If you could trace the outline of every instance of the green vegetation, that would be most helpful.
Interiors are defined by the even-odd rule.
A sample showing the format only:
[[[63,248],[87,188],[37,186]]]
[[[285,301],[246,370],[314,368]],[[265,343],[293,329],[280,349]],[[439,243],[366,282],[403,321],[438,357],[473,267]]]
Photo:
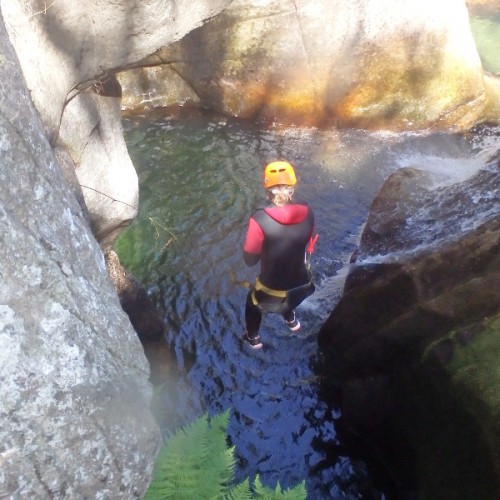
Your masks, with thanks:
[[[485,69],[493,73],[500,74],[500,59],[498,47],[500,36],[500,18],[491,18],[473,17],[471,20],[471,28],[484,69]]]
[[[144,498],[146,500],[154,500],[173,499],[177,500],[208,499],[235,500],[258,499],[273,499],[304,500],[307,494],[304,482],[291,489],[282,492],[279,482],[274,490],[265,487],[257,475],[252,487],[248,479],[238,484],[233,482],[235,464],[234,447],[227,446],[227,428],[229,421],[229,410],[211,418],[205,415],[172,435],[160,451],[155,466],[153,480]]]
[[[500,467],[500,366],[499,362],[500,356],[500,314],[485,320],[479,328],[479,332],[474,340],[467,345],[456,347],[453,359],[448,366],[451,380],[456,394],[461,397],[464,405],[469,411],[480,423],[484,433],[489,436],[489,442],[496,448],[494,453],[497,457],[497,466]]]
[[[419,371],[407,376],[406,386],[409,397],[405,407],[405,427],[417,451],[419,486],[422,498],[473,499],[486,499],[497,498],[500,484],[500,367],[498,362],[500,355],[500,314],[476,324],[471,324],[452,331],[431,346],[423,357]],[[438,352],[449,354],[440,358]]]

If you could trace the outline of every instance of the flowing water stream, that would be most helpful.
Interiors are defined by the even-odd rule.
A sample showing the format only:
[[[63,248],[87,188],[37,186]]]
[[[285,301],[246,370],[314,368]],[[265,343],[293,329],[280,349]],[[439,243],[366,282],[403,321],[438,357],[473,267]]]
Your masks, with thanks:
[[[428,136],[372,133],[356,130],[339,132],[304,129],[266,130],[226,118],[185,110],[181,115],[126,119],[126,139],[140,178],[140,207],[138,219],[123,234],[115,246],[125,266],[145,284],[164,315],[167,331],[165,343],[175,354],[174,360],[152,359],[157,384],[161,384],[162,427],[170,431],[204,414],[231,409],[229,436],[236,448],[238,480],[258,473],[264,483],[274,488],[278,480],[285,489],[306,479],[309,498],[383,498],[383,487],[376,483],[365,464],[351,456],[338,444],[333,423],[339,412],[319,399],[315,369],[317,332],[340,296],[350,257],[374,196],[388,175],[402,166],[413,166],[433,171],[438,183],[450,184],[465,179],[480,169],[499,146],[499,131],[490,129],[468,136],[441,134]],[[297,198],[307,201],[314,210],[319,237],[312,262],[317,291],[297,309],[302,325],[299,335],[290,333],[277,316],[265,315],[260,332],[265,348],[255,353],[242,344],[244,302],[247,290],[237,282],[254,279],[258,269],[245,267],[241,251],[248,217],[265,199],[261,179],[264,164],[278,158],[286,158],[296,166],[298,177]]]

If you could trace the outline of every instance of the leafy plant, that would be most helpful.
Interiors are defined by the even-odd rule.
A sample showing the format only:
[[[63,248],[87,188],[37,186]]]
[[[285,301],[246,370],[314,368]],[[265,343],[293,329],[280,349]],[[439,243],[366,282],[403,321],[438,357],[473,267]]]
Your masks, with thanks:
[[[282,491],[279,482],[274,490],[265,487],[257,475],[252,490],[249,479],[235,485],[233,482],[235,465],[234,448],[227,445],[227,428],[229,421],[229,410],[211,418],[206,414],[170,436],[158,455],[152,482],[144,498],[146,500],[162,500],[171,498],[177,500],[208,499],[233,500],[270,499],[305,500],[306,494],[305,481],[292,489]]]
[[[279,482],[274,490],[266,487],[262,484],[258,475],[257,474],[254,485],[254,499],[270,500],[275,499],[298,500],[304,500],[307,495],[305,484],[305,481],[294,487],[284,491],[281,488]]]

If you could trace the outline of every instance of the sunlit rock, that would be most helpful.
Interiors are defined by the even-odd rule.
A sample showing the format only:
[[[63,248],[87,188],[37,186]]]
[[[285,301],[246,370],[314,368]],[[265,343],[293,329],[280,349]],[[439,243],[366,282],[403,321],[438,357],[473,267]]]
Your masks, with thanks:
[[[489,15],[498,13],[499,7],[498,0],[466,0],[466,4],[469,10],[472,14]]]
[[[355,2],[343,0],[321,2],[310,0],[264,0],[257,2],[238,0],[211,22],[189,34],[176,44],[164,49],[143,62],[144,66],[163,67],[161,71],[149,67],[119,75],[125,91],[125,109],[133,109],[166,104],[191,103],[244,118],[252,118],[284,124],[406,130],[427,128],[440,129],[466,129],[482,119],[486,101],[482,67],[471,32],[466,5],[460,0],[442,2],[405,0],[400,2],[360,0]],[[167,100],[163,89],[169,85],[157,79],[169,79],[174,75],[173,84],[175,91]]]
[[[483,113],[484,121],[493,124],[497,123],[498,119],[500,115],[500,79],[491,76],[485,75],[485,88],[487,100],[485,109]]]
[[[149,368],[140,343],[119,303],[106,271],[102,252],[90,229],[87,219],[63,176],[37,113],[31,101],[16,58],[0,18],[0,368],[0,497],[13,499],[141,498],[149,483],[160,438],[159,431],[149,409],[152,393],[148,380]]]
[[[400,486],[409,485],[418,491],[417,497],[444,496],[459,485],[464,498],[494,497],[500,485],[500,416],[497,396],[500,380],[496,366],[500,347],[498,328],[500,313],[500,263],[499,164],[498,159],[470,178],[450,184],[418,169],[401,169],[391,176],[375,199],[361,238],[359,253],[347,279],[343,297],[319,333],[319,344],[324,356],[323,365],[330,389],[334,387],[340,396],[344,422],[348,428],[357,430],[376,452]]]
[[[107,77],[106,81],[81,92],[67,104],[61,122],[60,132],[56,142],[58,150],[66,150],[73,160],[76,175],[88,208],[94,234],[104,249],[111,247],[119,232],[135,218],[139,203],[138,179],[124,140],[121,118],[120,98],[121,94],[119,85],[114,77]]]
[[[39,113],[52,146],[64,152],[67,166],[72,162],[83,186],[83,195],[89,211],[95,233],[104,248],[110,245],[120,228],[135,217],[137,209],[138,189],[136,176],[125,146],[120,122],[119,87],[113,89],[113,77],[108,75],[109,71],[126,67],[180,38],[225,7],[230,0],[139,1],[129,0],[94,2],[76,2],[61,0],[50,2],[39,0],[1,0],[0,4],[9,36],[17,53],[32,98]]]

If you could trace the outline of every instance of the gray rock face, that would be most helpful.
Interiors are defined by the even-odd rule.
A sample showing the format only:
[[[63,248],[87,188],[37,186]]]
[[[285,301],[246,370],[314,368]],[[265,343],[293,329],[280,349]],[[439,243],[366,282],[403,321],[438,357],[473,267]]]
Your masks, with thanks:
[[[122,228],[131,223],[136,216],[139,204],[138,178],[125,143],[121,119],[120,95],[103,95],[96,92],[94,86],[77,95],[65,108],[56,145],[58,149],[68,152],[89,213],[94,234],[103,249],[110,248]],[[116,81],[111,76],[107,78],[111,81]]]
[[[75,170],[83,187],[83,196],[89,212],[94,232],[104,249],[110,246],[120,229],[136,216],[138,202],[138,186],[136,174],[124,143],[120,120],[119,87],[113,89],[113,71],[127,66],[151,54],[160,48],[177,40],[228,5],[230,0],[134,0],[74,2],[69,0],[43,1],[0,0],[1,7],[9,36],[18,56],[32,98],[39,113],[52,146],[62,151],[68,166]]]
[[[0,246],[2,255],[0,263],[0,496],[10,498],[140,498],[148,485],[159,440],[159,432],[149,409],[151,394],[148,366],[138,339],[121,307],[107,274],[102,253],[90,230],[87,219],[62,174],[44,132],[42,124],[32,104],[15,55],[0,16]]]

